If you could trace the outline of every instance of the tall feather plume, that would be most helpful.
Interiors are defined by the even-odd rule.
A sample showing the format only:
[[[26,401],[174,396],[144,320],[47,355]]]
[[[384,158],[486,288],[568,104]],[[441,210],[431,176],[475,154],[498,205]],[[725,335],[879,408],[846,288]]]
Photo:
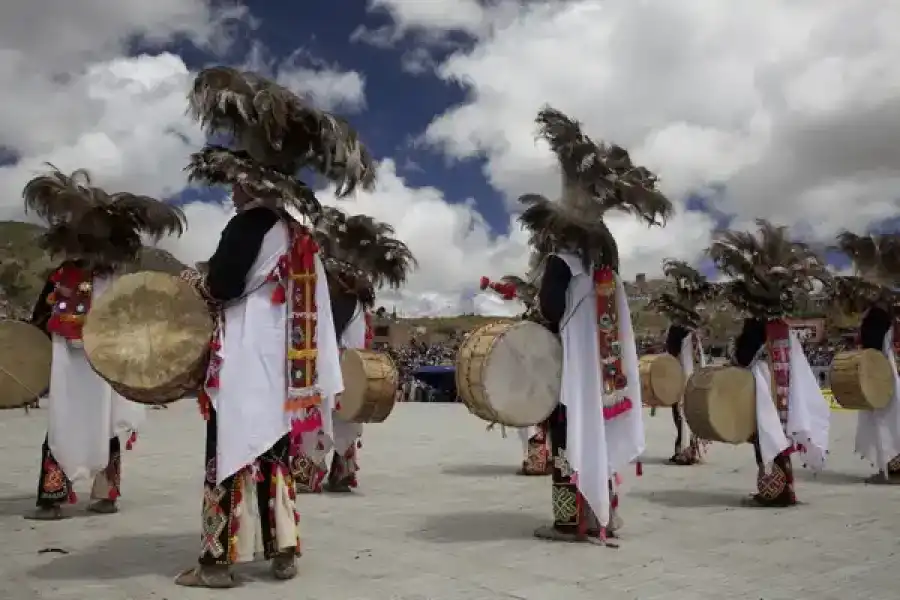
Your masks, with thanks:
[[[533,194],[523,195],[519,200],[525,209],[518,221],[531,232],[531,243],[540,254],[563,250],[577,251],[587,265],[619,267],[618,251],[614,238],[602,219],[609,210],[620,210],[633,214],[649,225],[663,226],[673,213],[673,205],[657,188],[657,179],[648,169],[633,164],[626,150],[618,146],[595,142],[582,132],[580,124],[554,108],[546,107],[539,111],[536,120],[540,137],[547,141],[558,160],[562,176],[562,194],[559,203],[554,203],[541,196]]]
[[[700,326],[702,318],[697,309],[700,305],[714,300],[721,292],[720,286],[709,282],[701,273],[684,261],[666,258],[663,262],[663,275],[670,280],[674,287],[674,293],[665,292],[653,298],[649,304],[649,308],[665,315],[674,323],[694,329]]]
[[[319,214],[322,208],[312,189],[301,181],[253,160],[247,152],[233,150],[220,146],[207,146],[202,150],[191,155],[190,161],[186,169],[189,181],[193,182],[200,181],[209,185],[240,185],[250,196],[282,206],[292,206],[302,214],[314,216]]]
[[[815,280],[827,285],[831,278],[823,261],[807,244],[790,239],[788,227],[775,225],[763,219],[758,219],[756,233],[732,231],[723,231],[718,233],[707,252],[722,273],[734,279],[723,285],[723,296],[738,309],[758,318],[778,318],[790,313],[796,308],[801,298],[813,292]]]
[[[879,304],[891,307],[896,304],[899,296],[895,289],[900,283],[900,234],[865,235],[861,236],[848,231],[844,231],[838,234],[834,249],[842,252],[850,258],[855,272],[855,276],[835,276],[827,290],[830,302],[846,312],[855,313],[863,312],[874,304]]]
[[[180,208],[146,196],[122,192],[110,194],[103,189],[92,185],[90,176],[86,170],[80,169],[67,176],[50,164],[50,172],[30,180],[23,189],[26,210],[33,210],[48,222],[50,227],[42,237],[42,244],[51,254],[86,259],[97,264],[115,265],[136,260],[142,244],[142,234],[158,241],[165,235],[182,235],[186,227],[185,217]]]
[[[374,289],[384,286],[398,288],[404,284],[410,272],[417,267],[417,262],[406,244],[394,237],[394,230],[392,226],[366,215],[347,216],[342,210],[331,207],[323,207],[322,216],[317,225],[317,236],[327,270],[342,281],[345,287],[361,295],[373,295]]]
[[[375,163],[366,147],[361,143],[356,132],[346,120],[313,107],[285,87],[256,74],[221,66],[202,70],[196,77],[188,97],[190,114],[201,123],[207,134],[229,133],[241,148],[263,165],[291,176],[301,169],[313,169],[336,185],[338,197],[350,195],[356,188],[371,189],[376,181]]]
[[[632,213],[650,225],[664,226],[673,213],[672,203],[657,189],[657,177],[645,167],[634,165],[627,151],[620,146],[594,142],[591,138],[582,132],[580,123],[558,110],[548,106],[540,110],[536,119],[539,129],[539,136],[546,140],[557,157],[563,174],[563,203],[567,203],[573,209],[584,213],[586,218],[600,218],[608,210],[617,209]]]

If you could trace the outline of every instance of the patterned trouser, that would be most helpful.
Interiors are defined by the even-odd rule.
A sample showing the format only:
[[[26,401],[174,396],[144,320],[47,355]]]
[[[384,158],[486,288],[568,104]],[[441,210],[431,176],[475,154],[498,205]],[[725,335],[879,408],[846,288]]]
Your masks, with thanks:
[[[213,409],[207,422],[204,491],[202,521],[202,544],[199,562],[204,565],[222,565],[250,561],[260,552],[268,560],[280,553],[295,551],[299,554],[299,516],[294,506],[294,486],[289,464],[289,437],[285,435],[260,457],[254,467],[247,467],[227,478],[220,484],[216,485],[216,457],[217,437],[216,414]]]
[[[752,441],[754,447],[756,463],[758,467],[757,484],[757,493],[754,497],[759,504],[767,506],[789,506],[797,503],[794,487],[794,480],[790,454],[785,452],[776,456],[770,472],[765,472],[761,450],[757,439],[755,435]]]
[[[552,503],[555,529],[565,533],[577,533],[582,518],[586,519],[586,529],[590,532],[598,531],[600,527],[599,522],[594,513],[577,490],[576,485],[571,482],[572,471],[566,456],[567,430],[566,407],[559,403],[548,419],[548,426],[553,460],[552,481]],[[618,498],[614,491],[610,481],[610,516],[614,514],[618,506]]]
[[[538,425],[536,433],[528,438],[525,457],[522,466],[522,473],[526,475],[545,475],[550,473],[551,469],[550,452],[547,441],[548,423],[545,422]]]
[[[42,447],[41,465],[38,484],[37,503],[38,508],[50,508],[69,502],[75,503],[76,499],[72,483],[54,457],[49,447],[48,437],[45,437]],[[92,500],[110,500],[114,501],[120,496],[121,472],[121,444],[118,437],[112,437],[109,443],[109,459],[107,467],[95,476],[90,496]]]
[[[683,404],[679,403],[672,407],[673,421],[676,428],[676,440],[672,460],[680,464],[694,464],[700,461],[701,457],[701,442],[695,435],[691,434],[688,442],[685,446],[684,433],[684,423]]]

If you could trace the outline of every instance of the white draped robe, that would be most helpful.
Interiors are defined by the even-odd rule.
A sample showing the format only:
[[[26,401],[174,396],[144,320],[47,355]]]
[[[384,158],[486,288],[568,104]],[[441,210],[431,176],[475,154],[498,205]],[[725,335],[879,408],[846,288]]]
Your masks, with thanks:
[[[621,364],[627,379],[627,396],[634,406],[631,410],[608,421],[604,421],[602,395],[603,390],[599,354],[595,287],[592,272],[585,269],[581,259],[573,254],[559,254],[569,267],[572,277],[567,292],[566,309],[560,327],[563,350],[561,402],[565,405],[567,413],[567,442],[566,455],[570,466],[577,476],[577,487],[603,526],[609,525],[610,516],[609,482],[613,475],[640,457],[645,448],[641,394],[636,346],[627,299],[623,283],[617,274],[615,299],[619,322],[618,338],[621,350]]]
[[[281,257],[289,250],[290,240],[287,226],[279,221],[265,236],[256,260],[249,271],[245,288],[249,292],[241,300],[225,308],[221,345],[222,362],[218,389],[208,389],[217,417],[217,484],[251,464],[291,430],[291,421],[285,410],[287,391],[287,372],[286,368],[288,303],[281,304],[273,303],[271,298],[275,283],[265,281]],[[317,386],[323,399],[321,410],[325,430],[330,432],[331,408],[328,399],[343,391],[343,382],[325,272],[318,254],[314,259],[317,277],[316,302],[318,310],[317,337]]]
[[[107,467],[109,459],[109,443],[113,437],[127,435],[138,430],[145,417],[145,407],[127,400],[114,391],[108,383],[99,377],[89,364],[83,349],[71,347],[65,338],[53,333],[51,376],[48,403],[49,422],[48,431],[48,444],[54,457],[71,481],[89,479]],[[94,277],[92,299],[99,299],[116,277]]]
[[[361,437],[364,426],[360,423],[346,422],[335,412],[333,422],[334,451],[342,456]],[[358,301],[356,310],[353,317],[347,325],[342,335],[341,344],[345,349],[366,349],[366,323],[364,307]]]
[[[789,409],[786,427],[782,426],[773,398],[771,374],[767,360],[756,359],[751,367],[755,382],[757,427],[760,449],[764,467],[769,470],[776,456],[795,444],[803,448],[800,454],[805,465],[816,472],[824,467],[828,446],[830,407],[822,392],[795,333],[790,332],[790,348]]]
[[[898,376],[896,361],[893,350],[893,329],[889,329],[885,336],[883,346],[883,352],[890,362],[892,369],[894,385],[894,392],[889,404],[885,408],[868,411],[859,411],[855,442],[855,452],[873,464],[881,472],[887,473],[888,469],[888,462],[900,455],[900,399],[900,376]]]

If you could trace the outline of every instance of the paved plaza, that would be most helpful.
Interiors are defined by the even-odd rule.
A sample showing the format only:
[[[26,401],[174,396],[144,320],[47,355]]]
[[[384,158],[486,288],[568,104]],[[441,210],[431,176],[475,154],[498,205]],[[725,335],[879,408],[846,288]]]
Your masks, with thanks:
[[[46,410],[0,412],[0,537],[0,600],[189,600],[193,598],[340,600],[478,600],[482,599],[591,600],[667,599],[676,600],[895,600],[900,597],[900,487],[866,486],[861,481],[870,469],[852,454],[855,415],[834,412],[828,470],[814,479],[808,472],[798,473],[802,507],[775,511],[739,507],[739,501],[753,486],[755,468],[751,447],[713,446],[706,465],[695,467],[666,466],[673,439],[670,412],[646,418],[648,444],[643,478],[627,472],[622,512],[625,522],[620,549],[548,543],[531,538],[533,529],[550,519],[549,478],[516,477],[521,447],[514,431],[505,439],[459,405],[402,404],[384,424],[367,427],[362,450],[361,490],[351,496],[303,496],[299,499],[304,550],[298,579],[283,584],[270,581],[265,565],[242,566],[243,587],[223,592],[177,588],[171,581],[178,571],[192,565],[199,549],[203,426],[193,401],[183,401],[166,410],[152,411],[135,449],[124,457],[122,512],[111,516],[88,516],[82,511],[89,491],[81,485],[81,504],[70,520],[39,524],[21,518],[33,505]]]

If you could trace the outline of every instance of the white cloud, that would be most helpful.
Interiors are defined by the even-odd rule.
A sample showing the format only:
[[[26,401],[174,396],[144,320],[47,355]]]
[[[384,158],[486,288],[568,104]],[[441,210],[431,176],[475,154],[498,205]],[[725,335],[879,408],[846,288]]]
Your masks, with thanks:
[[[395,20],[394,37],[427,33],[438,40],[450,30],[472,34],[472,48],[452,54],[437,67],[438,76],[469,88],[469,100],[433,120],[424,137],[455,160],[484,155],[489,182],[511,199],[526,191],[555,193],[556,179],[549,153],[533,143],[533,116],[547,102],[582,120],[590,134],[627,146],[636,159],[661,174],[664,190],[675,199],[713,184],[722,184],[726,192],[715,195],[716,208],[745,220],[760,216],[804,227],[822,241],[842,227],[858,228],[896,214],[900,197],[900,104],[900,41],[891,24],[900,22],[900,4],[886,0],[762,0],[751,4],[708,0],[665,1],[577,0],[553,3],[501,0],[483,9],[481,26],[473,26],[458,0],[435,0],[425,9],[408,0],[381,0],[369,4],[389,12]],[[619,235],[625,256],[640,257],[641,269],[664,254],[690,254],[706,245],[703,218],[689,214],[662,232]]]

